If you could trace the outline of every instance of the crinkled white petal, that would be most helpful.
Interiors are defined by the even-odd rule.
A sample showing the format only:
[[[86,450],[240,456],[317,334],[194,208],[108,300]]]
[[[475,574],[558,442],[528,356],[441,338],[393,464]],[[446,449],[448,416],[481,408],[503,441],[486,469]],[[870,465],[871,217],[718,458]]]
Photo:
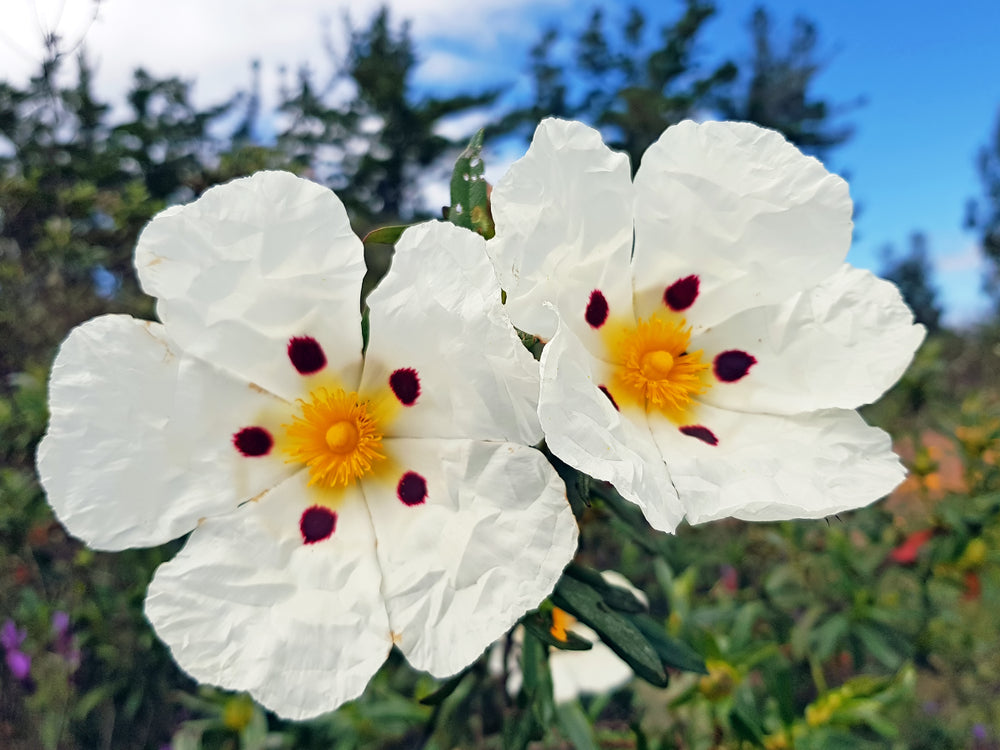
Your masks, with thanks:
[[[328,539],[304,545],[299,526],[301,515],[314,501],[302,471],[263,496],[228,515],[207,520],[194,531],[181,553],[158,569],[150,586],[145,611],[159,637],[168,645],[177,663],[196,680],[231,690],[247,691],[262,704],[285,718],[304,719],[329,711],[360,695],[391,649],[389,626],[380,588],[381,580],[370,519],[358,488],[347,490],[336,507],[336,529]]]
[[[606,645],[602,642],[596,633],[581,623],[575,623],[570,629],[574,634],[592,642],[592,649],[579,651],[553,649],[550,654],[549,663],[553,686],[553,696],[556,703],[568,702],[583,694],[596,695],[607,693],[626,684],[633,676],[632,669]]]
[[[576,550],[577,525],[566,499],[564,484],[540,452],[522,445],[461,440],[386,439],[385,447],[399,468],[390,481],[363,480],[363,487],[378,542],[377,548],[393,639],[412,665],[439,677],[451,675],[478,658],[488,646],[549,594]],[[420,505],[405,505],[397,493],[397,482],[405,472],[416,472],[426,481],[426,500]]]
[[[683,511],[663,460],[649,431],[644,414],[634,409],[619,413],[600,389],[600,374],[608,365],[593,358],[569,329],[560,322],[557,332],[542,352],[539,415],[549,449],[564,462],[594,478],[610,482],[622,496],[640,507],[650,525],[659,530],[673,532],[683,516]]]
[[[447,223],[429,222],[406,230],[397,244],[391,271],[369,297],[371,334],[362,379],[363,392],[386,388],[394,371],[403,368],[415,369],[421,390],[414,404],[401,408],[387,428],[387,435],[411,437],[498,439],[534,444],[542,438],[537,416],[538,365],[520,341],[501,304],[499,285],[479,235]]]
[[[49,385],[50,427],[38,450],[38,471],[52,508],[67,530],[95,548],[113,550],[161,544],[190,531],[200,518],[225,512],[289,475],[289,468],[281,461],[268,458],[248,459],[238,454],[232,443],[233,432],[252,423],[256,416],[283,404],[279,399],[255,389],[198,360],[186,356],[167,337],[162,325],[119,315],[98,316],[73,330],[61,347],[54,364]]]
[[[365,269],[362,244],[352,232],[343,204],[329,189],[285,172],[261,172],[208,190],[193,203],[168,209],[156,216],[139,237],[135,262],[144,291],[158,298],[157,313],[181,348],[289,400],[301,395],[302,378],[289,361],[287,349],[291,337],[311,336],[323,347],[329,372],[351,389],[357,384],[361,359],[360,288]]]
[[[605,296],[611,315],[632,318],[632,292],[627,269],[633,241],[632,221],[633,192],[628,156],[607,149],[597,131],[579,123],[547,118],[540,123],[526,155],[514,163],[492,192],[491,207],[497,234],[487,245],[507,295],[506,304],[516,327],[547,339],[555,333],[556,321],[542,303],[551,301],[586,344],[591,345],[584,316],[591,293],[597,288]]]
[[[698,331],[743,310],[782,302],[796,292],[809,288],[837,270],[850,247],[852,206],[847,185],[840,177],[830,174],[817,159],[805,156],[778,133],[747,123],[686,121],[667,129],[645,154],[635,179],[635,240],[634,269],[637,315],[642,318],[663,307],[666,286],[690,275],[699,276],[699,294],[693,305],[683,312]]]
[[[692,340],[691,349],[704,349],[706,361],[712,361],[718,353],[736,349],[749,353],[757,360],[746,376],[733,383],[719,382],[700,398],[716,406],[743,411],[791,414],[826,408],[852,408],[876,400],[903,374],[925,334],[924,327],[913,323],[913,316],[896,287],[866,271],[845,265],[821,283],[779,305],[743,311]]]
[[[799,518],[818,518],[867,505],[889,493],[905,477],[905,471],[892,451],[890,438],[884,431],[867,425],[854,410],[831,409],[791,416],[739,413],[702,404],[692,411],[691,422],[711,430],[719,442],[716,446],[682,433],[678,427],[662,417],[650,415],[650,427],[669,469],[690,523],[694,524],[729,517],[753,521],[766,521]]]

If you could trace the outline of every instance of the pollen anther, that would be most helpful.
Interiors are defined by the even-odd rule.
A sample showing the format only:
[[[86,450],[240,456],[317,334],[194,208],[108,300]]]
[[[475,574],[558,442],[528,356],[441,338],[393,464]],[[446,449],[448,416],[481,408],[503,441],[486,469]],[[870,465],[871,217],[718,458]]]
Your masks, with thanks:
[[[691,331],[683,319],[676,320],[655,315],[631,326],[617,330],[608,340],[611,360],[616,365],[614,375],[618,385],[617,392],[645,408],[681,413],[688,405],[693,396],[706,392],[712,383],[704,376],[711,366],[701,361],[702,351],[687,352]]]
[[[369,412],[369,402],[362,400],[356,392],[346,392],[342,389],[330,390],[322,386],[310,393],[308,400],[299,399],[300,415],[293,415],[291,424],[284,424],[287,441],[284,450],[288,457],[285,461],[305,464],[311,470],[309,484],[327,487],[345,486],[370,472],[377,463],[385,458],[382,448],[382,434],[375,418]]]

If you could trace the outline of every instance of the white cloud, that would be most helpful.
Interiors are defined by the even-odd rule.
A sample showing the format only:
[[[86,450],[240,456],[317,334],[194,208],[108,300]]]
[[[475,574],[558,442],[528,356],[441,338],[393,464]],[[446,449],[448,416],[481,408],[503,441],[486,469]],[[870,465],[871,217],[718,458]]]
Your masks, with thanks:
[[[255,58],[261,60],[264,92],[277,80],[275,71],[283,65],[293,72],[305,62],[323,79],[332,70],[323,41],[324,23],[329,25],[335,50],[342,55],[346,47],[343,21],[349,7],[345,4],[332,5],[326,0],[287,0],[279,5],[271,0],[175,0],[169,4],[133,0],[91,0],[0,0],[0,68],[6,80],[21,84],[36,71],[43,57],[43,32],[54,31],[72,45],[85,36],[86,51],[97,67],[96,89],[103,98],[117,100],[130,83],[133,70],[141,64],[157,77],[174,75],[196,81],[195,102],[202,105],[221,101],[250,82],[249,63]],[[564,4],[568,0],[481,0],[475,4],[449,0],[389,0],[394,23],[410,19],[415,44],[426,57],[417,72],[422,82],[433,85],[453,80],[457,72],[466,80],[490,70],[483,58],[501,51],[505,34],[523,34],[524,14]],[[349,13],[354,25],[364,25],[384,0],[352,0]],[[440,42],[451,40],[456,50],[443,53]],[[95,6],[100,11],[93,21]]]
[[[936,254],[933,260],[934,269],[936,273],[941,274],[965,273],[970,271],[981,272],[985,270],[986,262],[982,252],[981,244],[974,240],[968,242],[957,250],[950,252]]]

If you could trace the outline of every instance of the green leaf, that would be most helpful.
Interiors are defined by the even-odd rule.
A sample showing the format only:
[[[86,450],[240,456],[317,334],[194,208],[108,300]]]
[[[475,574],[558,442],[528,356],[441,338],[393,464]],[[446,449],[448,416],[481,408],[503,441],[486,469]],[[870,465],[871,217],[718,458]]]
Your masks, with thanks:
[[[475,231],[487,239],[492,238],[495,232],[489,205],[487,186],[481,152],[483,147],[484,131],[480,130],[471,140],[456,162],[451,181],[451,205],[447,213],[447,219],[456,225]]]
[[[650,618],[645,616],[636,616],[631,619],[643,636],[654,648],[663,665],[685,671],[703,674],[709,674],[703,658],[689,645],[668,635],[663,628]]]
[[[792,670],[786,659],[776,656],[763,665],[762,673],[767,691],[776,701],[780,718],[785,726],[789,725],[796,719],[796,711],[793,690]]]
[[[631,591],[610,583],[597,571],[571,562],[565,570],[567,574],[590,586],[599,592],[603,600],[613,609],[627,613],[638,613],[645,612],[647,608]]]
[[[573,700],[556,706],[556,718],[559,729],[568,741],[578,750],[599,750],[599,746],[593,729],[578,701]]]
[[[626,617],[612,610],[604,601],[600,593],[591,586],[568,575],[563,575],[551,596],[553,603],[576,617],[597,632],[605,643],[632,668],[636,675],[655,685],[662,687],[667,685],[668,679],[658,654],[643,636],[639,629]]]
[[[834,652],[840,639],[847,633],[849,624],[847,616],[842,613],[832,615],[827,621],[814,630],[811,638],[813,645],[813,654],[822,661],[829,658]]]
[[[853,632],[859,639],[870,654],[889,669],[897,669],[903,661],[903,655],[900,651],[900,647],[906,649],[906,642],[896,645],[893,640],[899,641],[903,640],[894,631],[876,624],[859,623],[853,627]]]
[[[440,704],[451,695],[470,672],[470,668],[468,668],[450,678],[439,688],[419,701],[421,705],[435,706]]]
[[[383,227],[373,230],[366,235],[363,239],[363,244],[378,244],[395,245],[404,231],[408,228],[409,225],[400,225]]]
[[[729,715],[729,719],[735,733],[743,740],[759,747],[763,745],[763,729],[758,711],[753,699],[752,694],[748,691],[739,691],[735,697],[733,706]]]
[[[563,641],[555,637],[551,631],[551,624],[539,612],[531,612],[521,620],[521,624],[539,640],[546,645],[563,650],[589,650],[594,646],[591,642],[571,632],[566,632],[567,640]]]

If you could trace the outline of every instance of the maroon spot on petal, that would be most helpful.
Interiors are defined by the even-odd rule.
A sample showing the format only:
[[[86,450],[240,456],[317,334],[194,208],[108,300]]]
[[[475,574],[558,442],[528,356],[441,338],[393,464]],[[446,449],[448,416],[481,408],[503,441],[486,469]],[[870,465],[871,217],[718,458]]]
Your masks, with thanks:
[[[257,426],[243,428],[234,434],[232,439],[235,447],[242,455],[249,457],[255,457],[267,455],[273,447],[274,442],[270,433],[264,428]]]
[[[616,410],[621,411],[616,401],[606,386],[600,384],[599,388],[602,393],[606,396]]]
[[[427,487],[425,478],[415,472],[409,471],[402,476],[397,486],[397,495],[401,502],[408,506],[413,506],[421,504],[425,502],[427,495]]]
[[[714,362],[714,373],[721,382],[734,382],[743,378],[757,361],[755,357],[741,350],[729,350],[716,355]]]
[[[676,281],[666,288],[664,295],[664,303],[674,311],[687,310],[695,301],[699,292],[700,281],[698,275],[689,275]]]
[[[689,426],[681,426],[679,429],[682,434],[699,439],[709,445],[714,446],[718,445],[718,439],[710,429],[701,425],[691,425]]]
[[[325,507],[318,505],[307,508],[302,515],[300,521],[300,531],[305,544],[313,544],[329,538],[335,530],[337,518],[336,513]]]
[[[289,342],[287,349],[288,355],[294,367],[300,374],[307,375],[317,372],[326,366],[327,360],[320,344],[313,337],[292,337]]]
[[[607,320],[609,312],[609,307],[606,299],[601,291],[595,289],[591,293],[585,312],[585,320],[591,327],[596,329],[601,327]]]
[[[416,401],[420,394],[420,382],[416,371],[411,368],[401,368],[394,371],[389,378],[389,384],[394,394],[401,403],[406,406],[412,406]]]

